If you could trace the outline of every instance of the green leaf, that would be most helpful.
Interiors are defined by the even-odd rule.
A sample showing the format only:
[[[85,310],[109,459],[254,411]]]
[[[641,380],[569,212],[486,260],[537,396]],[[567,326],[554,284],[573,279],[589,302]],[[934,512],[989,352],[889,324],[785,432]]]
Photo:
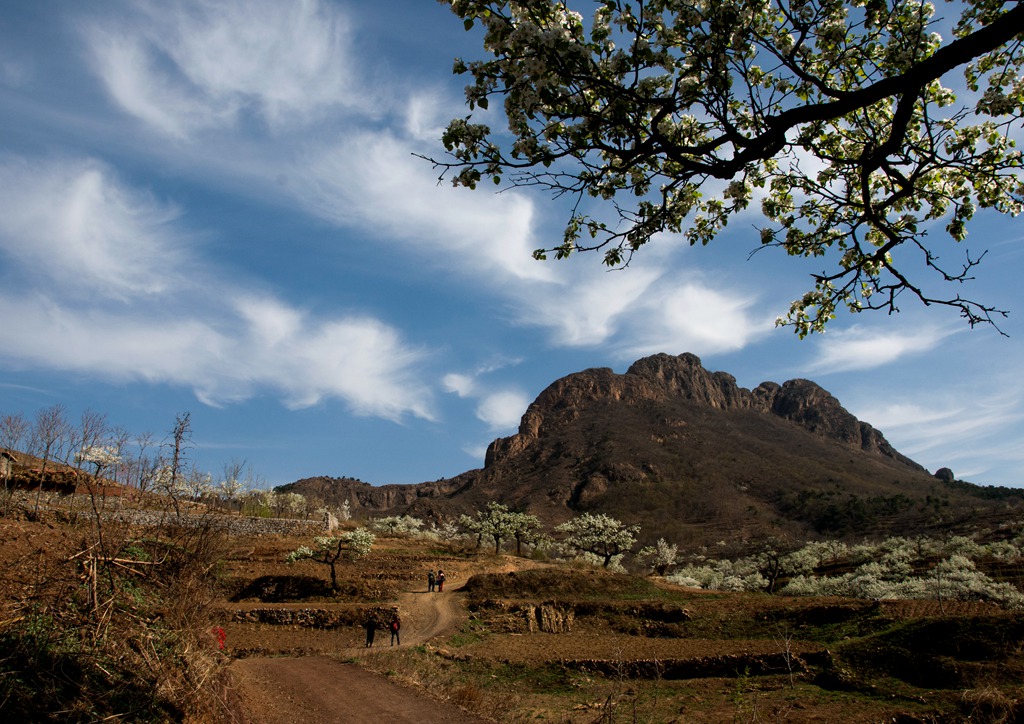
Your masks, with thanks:
[[[464,20],[464,27],[467,32],[472,29],[474,25],[474,21],[471,17]]]

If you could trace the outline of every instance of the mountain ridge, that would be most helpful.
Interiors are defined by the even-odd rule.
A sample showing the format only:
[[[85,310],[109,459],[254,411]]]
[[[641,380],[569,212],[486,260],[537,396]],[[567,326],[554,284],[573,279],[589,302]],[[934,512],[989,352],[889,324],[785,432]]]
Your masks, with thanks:
[[[415,484],[375,486],[346,478],[314,477],[281,487],[339,504],[346,499],[355,511],[375,515],[411,514],[437,521],[479,509],[492,500],[535,514],[551,525],[584,511],[603,513],[644,526],[645,538],[662,537],[686,544],[705,545],[724,536],[755,538],[770,535],[797,537],[870,535],[969,524],[972,516],[992,515],[1010,499],[1016,507],[1024,498],[1008,494],[997,502],[975,496],[969,483],[952,484],[952,473],[944,469],[939,479],[891,446],[880,431],[853,416],[826,390],[808,379],[762,383],[752,390],[739,387],[731,374],[706,370],[697,356],[687,353],[676,356],[657,354],[637,360],[622,375],[604,367],[569,374],[552,383],[529,405],[515,434],[494,440],[487,449],[484,466],[447,479]]]

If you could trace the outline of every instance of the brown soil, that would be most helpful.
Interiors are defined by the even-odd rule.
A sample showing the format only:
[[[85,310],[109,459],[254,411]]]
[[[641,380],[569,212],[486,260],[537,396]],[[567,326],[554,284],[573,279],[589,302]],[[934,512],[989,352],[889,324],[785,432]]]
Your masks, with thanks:
[[[234,661],[231,667],[246,722],[253,724],[291,724],[298,722],[313,724],[392,722],[400,724],[417,722],[425,724],[478,724],[484,721],[447,704],[443,705],[423,693],[327,655],[295,658],[251,658]]]
[[[243,720],[252,724],[283,724],[298,721],[320,724],[339,722],[396,722],[473,724],[485,721],[447,702],[443,703],[423,692],[343,661],[391,648],[389,631],[377,631],[374,648],[366,649],[364,631],[358,627],[320,628],[230,622],[225,625],[229,653],[243,656],[230,665]],[[453,634],[467,617],[463,594],[451,591],[451,586],[483,567],[450,562],[448,566],[448,590],[433,594],[422,590],[399,592],[396,603],[402,618],[400,649],[430,643]],[[312,608],[342,611],[351,605],[319,602],[299,604],[254,604],[260,608]],[[225,619],[255,607],[253,603],[234,603],[221,606]],[[518,566],[503,560],[485,569],[503,572]],[[262,570],[257,566],[244,567],[250,575]]]
[[[381,537],[369,557],[338,572],[343,594],[324,593],[327,569],[309,561],[286,566],[283,556],[305,540],[270,537],[231,540],[221,576],[228,590],[215,604],[212,624],[224,627],[233,693],[234,721],[256,724],[287,722],[464,722],[544,720],[570,724],[604,721],[777,721],[810,722],[937,721],[939,712],[992,710],[1016,713],[1024,689],[1009,687],[926,687],[897,682],[880,694],[874,679],[846,679],[844,670],[827,671],[831,679],[823,684],[815,679],[825,667],[803,664],[828,658],[821,645],[800,638],[800,631],[820,625],[822,616],[839,623],[869,614],[893,621],[957,617],[999,627],[1007,614],[982,603],[920,601],[882,602],[703,592],[658,584],[653,595],[643,579],[609,576],[603,572],[557,568],[519,557],[466,554],[423,542]],[[22,619],[43,585],[56,582],[87,543],[89,528],[68,526],[51,516],[40,521],[0,517],[0,631]],[[570,633],[526,633],[519,606],[547,601],[578,608]],[[403,622],[401,646],[391,647],[387,630],[379,630],[375,648],[365,649],[361,622],[369,608],[398,606]],[[686,622],[659,621],[676,633],[645,635],[630,627],[643,622],[642,605],[662,606],[665,599],[686,608]],[[998,668],[1021,664],[1019,650],[1000,665],[995,654],[984,651],[971,660],[950,660],[958,673],[974,667],[997,683]],[[307,625],[261,623],[258,611],[321,613],[330,623]],[[477,572],[513,573],[506,589],[464,586]],[[425,571],[443,566],[449,578],[444,593],[426,593]],[[262,596],[260,581],[287,582],[294,588]],[[444,692],[432,682],[457,682]],[[545,583],[535,588],[524,585],[525,578]],[[854,654],[875,657],[868,647]],[[615,706],[621,715],[608,718]],[[450,678],[429,678],[439,672]]]

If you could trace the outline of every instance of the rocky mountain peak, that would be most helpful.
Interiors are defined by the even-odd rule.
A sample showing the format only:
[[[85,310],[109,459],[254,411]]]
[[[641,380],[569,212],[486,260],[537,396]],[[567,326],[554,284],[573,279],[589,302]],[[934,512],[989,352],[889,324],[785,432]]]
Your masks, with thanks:
[[[606,368],[595,368],[568,375],[549,385],[528,408],[522,419],[518,434],[494,441],[488,449],[485,467],[520,453],[542,437],[545,429],[557,427],[578,419],[585,409],[596,402],[613,402],[634,406],[648,401],[661,402],[672,400],[721,411],[751,409],[787,420],[815,434],[869,452],[883,455],[920,469],[917,465],[894,450],[879,432],[847,411],[833,395],[812,381],[797,378],[784,383],[764,382],[752,391],[738,386],[734,376],[724,372],[711,372],[704,368],[699,357],[690,353],[674,356],[662,353],[639,359],[623,375]]]

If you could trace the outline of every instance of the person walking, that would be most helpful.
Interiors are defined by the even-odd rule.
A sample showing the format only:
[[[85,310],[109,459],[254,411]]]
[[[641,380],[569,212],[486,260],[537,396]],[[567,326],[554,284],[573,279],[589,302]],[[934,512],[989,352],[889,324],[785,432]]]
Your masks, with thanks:
[[[401,623],[397,608],[394,608],[392,618],[389,626],[391,633],[391,646],[395,646],[396,642],[400,647],[400,633]]]
[[[366,641],[365,646],[369,648],[373,646],[377,625],[373,611],[368,616],[364,625],[366,630]]]
[[[443,570],[439,569],[436,576],[437,589],[439,592],[443,591],[443,586],[446,578]]]
[[[436,579],[433,570],[429,570],[427,575],[428,585],[428,592],[434,592],[435,590]]]

